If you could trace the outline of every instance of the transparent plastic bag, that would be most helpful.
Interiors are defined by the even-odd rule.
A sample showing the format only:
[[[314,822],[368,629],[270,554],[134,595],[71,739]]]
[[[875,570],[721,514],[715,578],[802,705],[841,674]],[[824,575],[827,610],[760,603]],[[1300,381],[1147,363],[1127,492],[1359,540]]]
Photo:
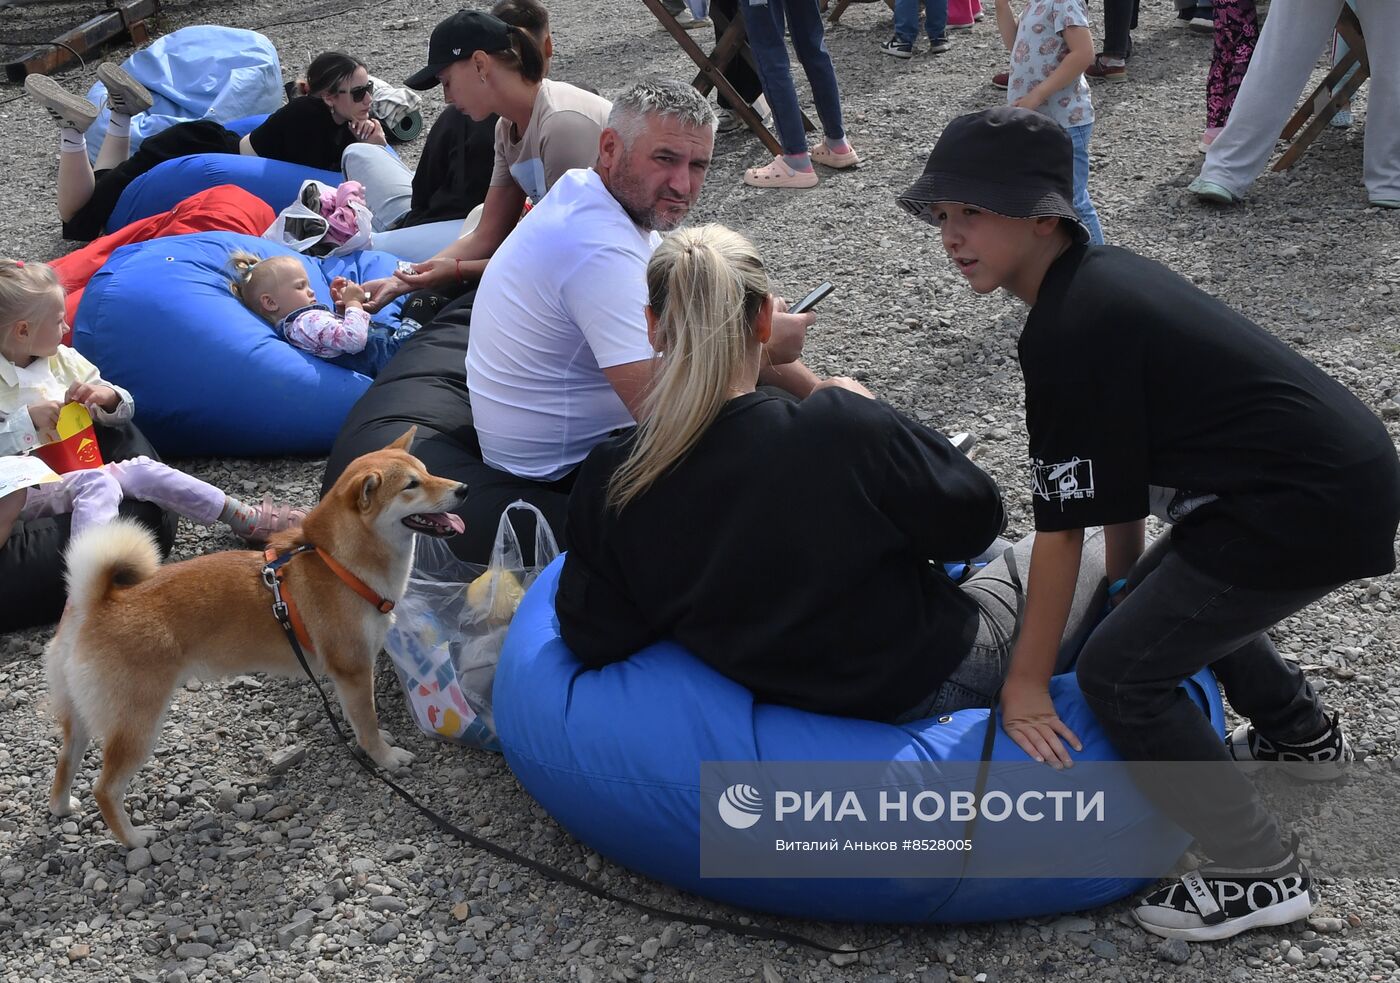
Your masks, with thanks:
[[[546,518],[532,505],[519,500],[507,507],[501,518],[489,565],[469,564],[457,559],[444,540],[420,538],[412,575],[385,645],[404,688],[415,723],[426,735],[471,747],[500,750],[494,727],[491,693],[496,665],[514,612],[526,590],[560,551]],[[534,563],[527,565],[509,515],[517,509],[534,513],[537,527]]]
[[[369,208],[360,201],[347,201],[345,206],[353,216],[355,227],[354,233],[331,236],[331,223],[323,213],[307,204],[308,187],[316,188],[315,201],[330,201],[336,197],[338,189],[312,179],[303,182],[295,201],[279,212],[271,226],[264,232],[262,237],[280,243],[306,255],[321,256],[340,256],[368,248],[372,237],[373,216]]]

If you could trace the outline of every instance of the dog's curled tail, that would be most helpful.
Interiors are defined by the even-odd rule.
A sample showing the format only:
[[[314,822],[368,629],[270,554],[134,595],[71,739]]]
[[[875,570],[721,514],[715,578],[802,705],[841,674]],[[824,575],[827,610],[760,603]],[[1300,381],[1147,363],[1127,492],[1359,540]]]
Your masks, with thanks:
[[[69,544],[65,554],[69,603],[84,613],[109,595],[114,587],[134,585],[154,575],[160,567],[160,555],[154,536],[144,525],[127,518],[117,518],[108,523],[85,530]]]

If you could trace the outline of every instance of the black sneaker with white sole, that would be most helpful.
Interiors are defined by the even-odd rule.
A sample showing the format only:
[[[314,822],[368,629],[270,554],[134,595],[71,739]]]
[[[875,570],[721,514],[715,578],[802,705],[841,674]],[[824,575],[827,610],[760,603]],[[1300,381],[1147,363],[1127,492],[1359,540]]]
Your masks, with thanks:
[[[1266,763],[1280,763],[1294,776],[1306,780],[1322,781],[1338,778],[1354,758],[1354,752],[1339,725],[1339,714],[1334,712],[1324,730],[1317,736],[1305,742],[1293,744],[1273,740],[1259,733],[1251,723],[1240,724],[1228,738],[1228,748],[1232,757],[1247,768]]]
[[[55,80],[44,74],[29,74],[24,81],[24,87],[27,95],[50,112],[64,126],[71,126],[84,133],[98,117],[99,109],[86,99],[66,90]]]
[[[1145,930],[1161,937],[1197,941],[1211,941],[1229,938],[1253,928],[1284,925],[1304,918],[1314,910],[1316,898],[1309,871],[1298,856],[1296,835],[1284,860],[1267,868],[1234,868],[1210,863],[1145,896],[1132,910],[1133,917]]]

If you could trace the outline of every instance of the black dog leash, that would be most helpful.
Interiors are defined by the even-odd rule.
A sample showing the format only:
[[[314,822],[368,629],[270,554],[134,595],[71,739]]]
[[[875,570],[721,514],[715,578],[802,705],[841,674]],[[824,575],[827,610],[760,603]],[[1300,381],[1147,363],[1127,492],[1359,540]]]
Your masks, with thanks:
[[[468,845],[604,900],[619,903],[652,916],[725,931],[730,934],[800,946],[832,954],[858,954],[888,946],[894,939],[858,948],[838,948],[795,933],[743,924],[733,920],[693,915],[654,906],[598,887],[575,875],[524,855],[464,830],[422,803],[389,776],[345,733],[322,685],[309,666],[290,615],[289,605],[282,595],[281,568],[294,553],[271,558],[262,570],[263,581],[273,595],[272,611],[283,630],[300,666],[317,691],[336,737],[345,746],[361,769],[384,784],[396,795],[441,831]],[[300,552],[316,549],[309,546]]]
[[[1008,580],[989,579],[1012,589],[1015,600],[1013,628],[1009,635],[1005,634],[993,619],[987,622],[997,648],[999,659],[1008,660],[1020,633],[1025,607],[1025,589],[1019,573],[1013,545],[1002,554],[1006,562]],[[1000,685],[989,700],[987,722],[980,754],[980,761],[973,794],[974,810],[964,828],[963,839],[971,844],[986,789],[998,725],[997,707],[1001,690]],[[971,855],[970,851],[964,851],[956,885],[943,901],[928,914],[930,918],[943,908],[954,895],[965,878]]]

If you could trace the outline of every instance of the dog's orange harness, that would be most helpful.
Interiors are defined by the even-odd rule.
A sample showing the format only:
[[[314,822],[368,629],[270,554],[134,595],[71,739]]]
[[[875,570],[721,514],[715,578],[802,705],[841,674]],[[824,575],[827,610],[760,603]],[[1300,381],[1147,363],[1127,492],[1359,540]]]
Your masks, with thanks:
[[[274,612],[282,623],[289,623],[297,641],[305,650],[314,651],[305,627],[287,584],[284,580],[286,564],[295,556],[302,553],[310,553],[316,556],[343,582],[380,612],[386,614],[394,609],[395,603],[382,597],[328,553],[311,544],[303,544],[280,556],[272,547],[264,551],[265,565],[262,569],[263,582],[274,594]]]

